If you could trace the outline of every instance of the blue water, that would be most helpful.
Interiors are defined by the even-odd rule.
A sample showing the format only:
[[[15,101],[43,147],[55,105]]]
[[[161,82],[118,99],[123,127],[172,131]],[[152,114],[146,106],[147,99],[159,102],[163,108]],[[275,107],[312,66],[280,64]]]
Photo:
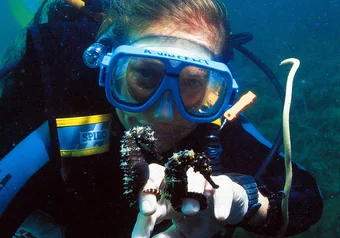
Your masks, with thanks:
[[[284,58],[293,57],[300,59],[301,65],[295,79],[291,115],[291,126],[293,159],[303,165],[317,180],[324,197],[325,206],[323,215],[319,223],[297,237],[340,237],[340,212],[340,191],[340,90],[340,0],[331,1],[305,0],[296,1],[292,0],[269,1],[261,0],[244,0],[242,1],[227,1],[233,33],[246,31],[254,34],[254,40],[245,46],[256,53],[262,60],[268,64],[284,86],[289,67],[278,66]],[[262,72],[255,69],[254,65],[241,57],[235,60],[234,67],[235,77],[239,77],[239,82],[244,91],[251,89],[257,93],[258,99],[247,113],[267,138],[274,139],[280,120],[280,103],[278,99],[274,100],[276,93]],[[250,234],[239,234],[235,237],[246,237]]]
[[[1,41],[0,48],[0,56],[4,54],[3,53],[7,46],[10,44],[21,29],[20,25],[15,21],[13,19],[12,14],[9,8],[8,0],[5,0],[0,2],[0,23],[1,21],[0,34],[1,38],[0,43]]]

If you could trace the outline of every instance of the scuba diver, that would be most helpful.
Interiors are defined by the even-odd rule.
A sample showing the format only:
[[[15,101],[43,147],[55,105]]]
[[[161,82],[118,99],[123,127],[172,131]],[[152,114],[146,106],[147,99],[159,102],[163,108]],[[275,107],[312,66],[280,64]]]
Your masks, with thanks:
[[[39,24],[39,15],[47,1],[43,2],[32,24],[27,28],[25,52],[20,59],[9,64],[1,70],[3,92],[0,101],[1,112],[0,185],[0,237],[151,237],[230,237],[235,227],[242,227],[248,231],[269,236],[289,236],[301,233],[317,222],[321,216],[323,205],[321,194],[313,177],[299,165],[293,162],[293,178],[289,200],[289,224],[283,234],[278,234],[282,225],[281,202],[285,195],[282,191],[285,180],[283,153],[278,152],[281,136],[271,146],[242,114],[232,121],[225,122],[224,113],[234,105],[237,98],[238,86],[228,67],[234,48],[245,53],[272,78],[274,77],[267,68],[241,45],[250,40],[248,35],[231,35],[226,10],[222,1],[214,0],[77,1],[69,0],[50,7],[48,23]],[[190,169],[178,180],[166,176],[166,159],[191,150],[204,154],[210,161],[212,171],[210,184],[204,176]],[[150,126],[154,132],[156,150],[164,160],[158,160],[142,141],[140,148],[122,146],[121,140],[131,135],[131,129]],[[133,170],[122,170],[126,162],[122,158],[129,151],[143,151],[148,166],[142,168],[146,182],[140,190],[134,186],[140,183]],[[177,210],[171,200],[158,197],[165,180],[175,185],[187,182],[184,194],[178,194],[180,200]],[[131,207],[125,195],[136,189],[135,202],[140,209]]]

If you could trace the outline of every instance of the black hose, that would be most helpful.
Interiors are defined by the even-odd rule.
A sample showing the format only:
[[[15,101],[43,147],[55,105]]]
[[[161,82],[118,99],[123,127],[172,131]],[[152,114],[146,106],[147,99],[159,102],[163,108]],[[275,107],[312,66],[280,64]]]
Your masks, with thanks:
[[[271,71],[267,65],[266,65],[258,58],[251,52],[241,45],[236,45],[238,46],[233,47],[245,55],[261,69],[267,76],[271,82],[274,86],[277,92],[282,103],[283,105],[284,99],[284,91],[282,86],[275,76],[273,72]]]
[[[274,86],[278,94],[283,106],[284,100],[284,91],[282,86],[274,74],[268,66],[251,52],[242,45],[252,40],[253,36],[249,33],[241,33],[232,36],[231,44],[233,48],[234,48],[246,56],[262,70],[269,79]],[[255,178],[259,179],[262,176],[270,162],[277,153],[282,144],[283,138],[282,129],[282,125],[281,125],[275,139],[269,152],[267,156],[256,173]]]
[[[235,47],[236,46],[245,44],[249,42],[253,39],[253,35],[251,33],[245,32],[241,32],[243,33],[232,34],[231,37],[231,41],[230,43],[231,47]]]
[[[40,19],[42,11],[48,0],[45,0],[40,6],[35,15],[34,14],[33,24],[38,24],[40,23]]]

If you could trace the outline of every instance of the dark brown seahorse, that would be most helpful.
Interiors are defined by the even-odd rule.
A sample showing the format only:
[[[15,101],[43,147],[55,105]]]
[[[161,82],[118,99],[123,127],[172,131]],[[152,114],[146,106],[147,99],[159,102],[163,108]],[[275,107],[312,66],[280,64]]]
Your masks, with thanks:
[[[206,198],[203,194],[192,192],[188,192],[188,187],[187,186],[188,182],[186,173],[190,166],[193,168],[195,172],[201,173],[207,181],[211,184],[214,189],[220,187],[212,181],[211,177],[212,170],[210,164],[210,159],[203,154],[196,153],[192,150],[185,150],[173,154],[173,156],[169,158],[167,163],[165,165],[165,186],[162,192],[162,196],[171,201],[172,206],[176,211],[180,212],[183,199],[186,198],[192,198],[198,200],[200,203],[200,209],[203,210],[208,207]]]
[[[145,145],[149,150],[157,159],[161,159],[161,157],[156,150],[156,138],[154,137],[154,133],[150,127],[144,126],[137,126],[127,131],[126,130],[121,142],[121,163],[120,165],[123,172],[123,183],[124,195],[129,203],[131,207],[136,207],[138,200],[138,195],[140,191],[144,186],[149,178],[149,168],[143,153],[142,145]]]

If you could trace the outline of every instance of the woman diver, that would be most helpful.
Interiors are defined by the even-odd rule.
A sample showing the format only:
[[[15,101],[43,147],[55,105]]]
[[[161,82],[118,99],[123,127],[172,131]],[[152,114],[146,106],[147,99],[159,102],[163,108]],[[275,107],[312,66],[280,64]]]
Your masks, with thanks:
[[[231,39],[225,6],[220,0],[160,0],[126,1],[103,1],[105,10],[96,42],[93,37],[98,29],[98,14],[94,21],[64,21],[30,25],[28,29],[25,55],[4,79],[7,83],[0,101],[2,115],[7,115],[0,123],[2,139],[0,169],[0,237],[22,236],[45,237],[53,233],[54,237],[144,237],[218,237],[225,228],[241,227],[257,234],[276,236],[282,224],[281,203],[285,173],[282,154],[277,154],[260,177],[254,177],[269,151],[270,147],[243,115],[222,126],[222,114],[235,103],[238,87],[227,65]],[[320,219],[323,203],[319,189],[311,175],[294,162],[292,187],[289,200],[289,222],[285,236],[295,235],[306,230]],[[211,161],[212,170],[208,177],[189,169],[185,174],[186,184],[183,194],[177,193],[179,201],[176,208],[172,199],[158,198],[164,186],[176,185],[176,178],[167,178],[167,157],[176,160],[178,155],[190,156],[191,151],[205,154]],[[160,160],[147,149],[143,140],[138,148],[121,146],[121,139],[150,126],[156,152],[165,160]],[[129,161],[123,159],[128,150],[141,151],[148,165],[140,171],[133,171],[134,167],[126,167]],[[94,12],[85,8],[88,1],[65,1],[70,3],[81,2],[80,7],[87,17]],[[139,204],[139,210],[130,207],[130,203]],[[135,195],[125,196],[132,191]],[[139,178],[146,179],[142,184]]]

